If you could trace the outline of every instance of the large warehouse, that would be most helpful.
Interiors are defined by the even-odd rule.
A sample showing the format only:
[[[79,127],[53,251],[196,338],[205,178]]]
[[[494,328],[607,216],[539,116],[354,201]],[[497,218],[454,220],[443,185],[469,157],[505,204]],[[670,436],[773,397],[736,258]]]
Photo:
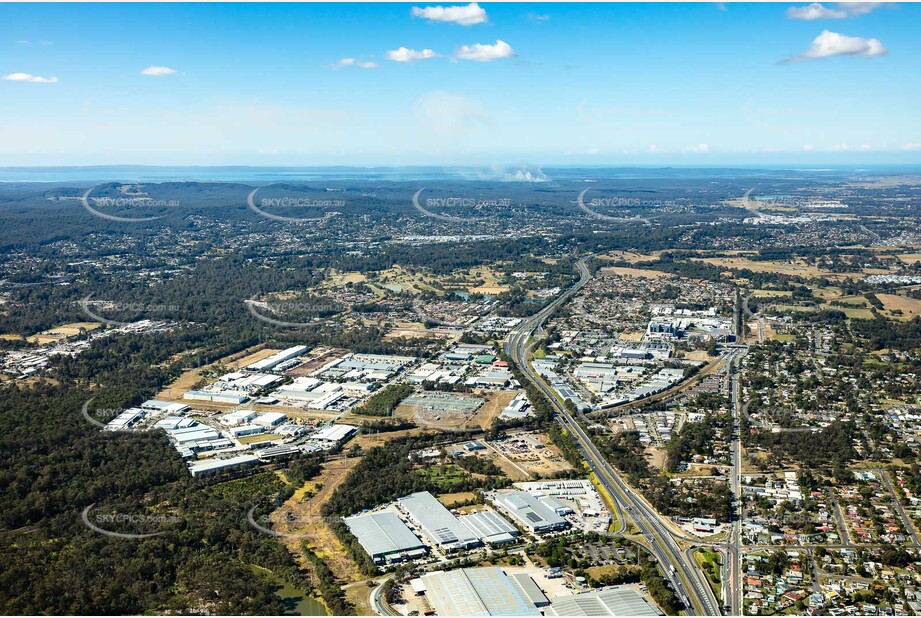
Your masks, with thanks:
[[[426,553],[426,546],[405,524],[395,513],[388,511],[364,514],[343,519],[345,523],[367,553],[377,563],[391,563],[421,557]]]
[[[506,511],[524,526],[532,532],[543,532],[565,528],[569,523],[551,508],[532,494],[525,491],[513,491],[511,492],[501,492],[495,495],[495,503]]]
[[[515,582],[510,579],[500,567],[485,567],[459,569],[447,572],[442,571],[425,574],[420,578],[428,601],[439,616],[541,616],[540,611]]]
[[[659,616],[663,613],[646,602],[636,589],[626,586],[618,586],[605,589],[594,590],[573,595],[556,598],[545,611],[545,616]]]
[[[499,545],[511,542],[520,534],[517,529],[499,514],[491,510],[486,510],[459,516],[458,520],[485,543],[492,545]]]
[[[409,518],[419,526],[426,537],[443,551],[451,551],[470,548],[480,545],[480,541],[477,535],[472,532],[454,515],[445,507],[429,492],[419,492],[399,499],[398,503],[401,509],[408,514]]]

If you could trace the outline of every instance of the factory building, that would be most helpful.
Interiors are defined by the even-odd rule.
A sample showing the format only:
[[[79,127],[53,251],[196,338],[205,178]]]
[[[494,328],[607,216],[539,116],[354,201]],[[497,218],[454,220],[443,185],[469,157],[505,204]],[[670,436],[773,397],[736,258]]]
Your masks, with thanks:
[[[463,525],[480,538],[482,542],[491,545],[501,545],[514,541],[520,531],[499,514],[492,510],[485,510],[461,516],[457,518]]]
[[[257,457],[253,455],[246,454],[226,459],[209,459],[193,462],[189,464],[189,471],[194,478],[212,475],[239,468],[256,465],[259,461]]]
[[[590,591],[568,596],[556,597],[544,613],[545,616],[661,616],[661,612],[644,600],[637,590],[628,586],[617,586],[609,588]]]
[[[251,364],[246,367],[246,371],[257,372],[270,370],[283,362],[298,356],[307,351],[307,346],[300,345],[289,348],[276,353],[262,360]]]
[[[511,419],[517,419],[527,417],[532,413],[530,404],[525,393],[519,393],[502,411],[499,416],[500,420]]]
[[[356,426],[335,424],[325,426],[310,436],[310,440],[327,444],[329,446],[333,446],[345,440],[358,430]]]
[[[510,579],[513,584],[535,607],[545,607],[551,604],[546,596],[531,576],[526,573],[510,574]]]
[[[424,556],[427,550],[425,545],[394,512],[387,511],[363,514],[347,518],[343,520],[363,548],[376,564],[400,562]]]
[[[233,426],[247,424],[255,418],[257,414],[254,410],[239,410],[220,417],[220,424],[227,426]]]
[[[139,420],[145,416],[145,411],[139,408],[129,408],[107,423],[104,429],[108,431],[116,431],[129,429]]]
[[[525,491],[498,492],[494,499],[497,505],[509,514],[524,527],[533,533],[557,530],[568,527],[568,522],[550,507],[531,494]]]
[[[248,436],[260,434],[266,431],[265,427],[258,425],[240,425],[229,428],[229,432],[234,438],[238,438]]]
[[[187,400],[204,401],[222,403],[239,404],[243,403],[249,399],[249,395],[244,392],[229,391],[221,392],[195,391],[187,391],[182,397]]]
[[[261,449],[254,452],[255,456],[261,460],[259,461],[267,461],[275,459],[283,459],[301,453],[301,449],[299,447],[292,445],[280,445]]]
[[[171,414],[179,414],[188,411],[189,407],[184,404],[159,400],[148,400],[141,404],[142,409],[160,412],[165,412]]]
[[[541,616],[537,607],[515,581],[508,577],[500,567],[482,567],[433,572],[423,575],[419,584],[413,585],[414,589],[423,591],[433,609],[441,616]]]
[[[269,412],[260,415],[253,419],[254,424],[262,425],[264,427],[274,427],[284,422],[287,418],[286,414],[279,412]]]
[[[399,499],[398,503],[401,509],[406,512],[410,519],[419,526],[424,536],[432,543],[444,551],[453,551],[475,547],[481,544],[478,536],[473,533],[460,521],[429,492],[419,492]]]

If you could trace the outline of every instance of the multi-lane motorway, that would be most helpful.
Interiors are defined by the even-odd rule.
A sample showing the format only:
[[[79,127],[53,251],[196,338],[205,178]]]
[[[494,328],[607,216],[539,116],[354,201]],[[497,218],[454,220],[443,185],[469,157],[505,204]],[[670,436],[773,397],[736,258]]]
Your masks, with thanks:
[[[505,352],[520,369],[524,376],[542,391],[553,406],[560,421],[580,447],[591,469],[614,501],[623,533],[627,517],[635,523],[651,553],[661,565],[663,572],[687,607],[689,613],[699,615],[720,615],[719,604],[708,583],[687,549],[683,551],[677,544],[667,523],[643,499],[639,498],[602,455],[582,427],[569,413],[553,390],[532,368],[528,359],[528,339],[558,307],[590,281],[591,276],[584,258],[576,262],[581,278],[553,302],[537,314],[522,322],[506,339]]]

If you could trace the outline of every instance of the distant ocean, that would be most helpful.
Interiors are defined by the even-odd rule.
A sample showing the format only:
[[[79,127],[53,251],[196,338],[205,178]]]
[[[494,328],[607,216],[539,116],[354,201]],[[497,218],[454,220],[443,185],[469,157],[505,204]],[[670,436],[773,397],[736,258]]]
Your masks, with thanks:
[[[555,180],[614,179],[721,177],[791,174],[889,173],[919,173],[919,166],[893,165],[851,166],[721,166],[701,167],[667,166],[569,167],[557,166],[541,168],[534,166],[456,167],[270,167],[227,166],[124,166],[0,167],[0,183],[72,183],[84,185],[105,182],[157,183],[164,182],[255,182],[314,181],[457,181],[542,182]]]

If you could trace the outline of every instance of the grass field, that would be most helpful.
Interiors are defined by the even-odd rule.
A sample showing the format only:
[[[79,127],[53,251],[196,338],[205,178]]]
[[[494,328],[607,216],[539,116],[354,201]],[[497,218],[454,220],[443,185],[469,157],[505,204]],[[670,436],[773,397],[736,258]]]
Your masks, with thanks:
[[[30,343],[40,344],[39,345],[57,342],[67,338],[76,336],[80,334],[81,330],[92,331],[100,328],[103,324],[96,322],[75,322],[66,324],[38,333],[27,338]]]
[[[835,309],[841,309],[848,318],[853,319],[872,320],[874,317],[872,311],[866,308],[856,307],[829,307]]]
[[[600,269],[602,274],[616,275],[637,278],[659,279],[664,278],[670,278],[674,275],[665,272],[653,270],[647,270],[636,268],[609,266],[611,267],[604,267]]]
[[[706,257],[702,258],[690,258],[694,260],[702,261],[717,267],[736,270],[746,269],[756,273],[774,273],[792,276],[811,277],[824,277],[830,279],[861,278],[866,274],[861,272],[839,273],[824,271],[801,260],[789,261],[758,261],[742,257]]]
[[[694,552],[694,558],[703,570],[712,589],[718,599],[721,595],[721,581],[720,566],[721,562],[719,553],[703,549]]]
[[[778,290],[753,290],[751,293],[752,297],[757,298],[771,298],[784,297],[788,298],[792,296],[792,292],[788,291]]]
[[[921,300],[911,298],[904,296],[892,294],[877,294],[876,297],[883,303],[887,317],[909,320],[921,314]],[[893,312],[901,310],[901,315],[893,314]]]

